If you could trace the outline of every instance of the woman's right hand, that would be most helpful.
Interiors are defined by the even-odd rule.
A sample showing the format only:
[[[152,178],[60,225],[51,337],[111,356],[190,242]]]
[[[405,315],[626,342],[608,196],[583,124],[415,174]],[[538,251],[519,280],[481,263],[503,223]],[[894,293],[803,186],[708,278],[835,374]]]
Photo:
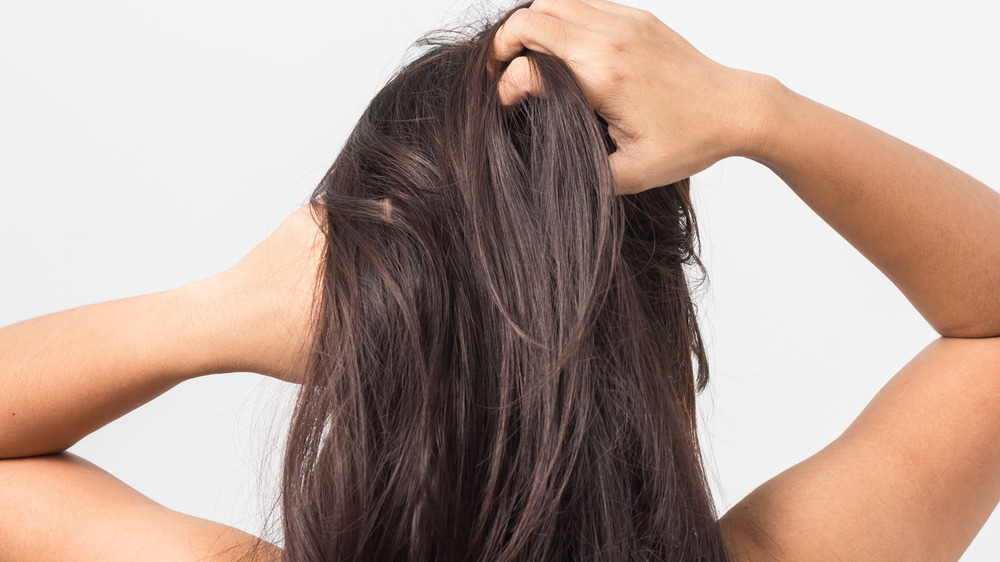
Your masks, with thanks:
[[[499,81],[501,102],[510,105],[526,95],[544,96],[526,57],[520,56],[525,48],[558,56],[570,65],[595,111],[608,121],[610,134],[618,148],[610,159],[620,193],[633,193],[681,180],[729,156],[756,156],[762,141],[763,123],[769,116],[768,80],[760,75],[729,68],[710,60],[649,12],[601,0],[535,0],[530,7],[517,10],[499,29],[493,44],[494,57],[511,63]]]
[[[218,340],[217,372],[250,371],[297,383],[302,382],[317,323],[315,315],[317,300],[322,284],[324,237],[317,218],[318,205],[308,203],[290,215],[275,231],[230,269],[192,285],[212,307],[204,313]]]

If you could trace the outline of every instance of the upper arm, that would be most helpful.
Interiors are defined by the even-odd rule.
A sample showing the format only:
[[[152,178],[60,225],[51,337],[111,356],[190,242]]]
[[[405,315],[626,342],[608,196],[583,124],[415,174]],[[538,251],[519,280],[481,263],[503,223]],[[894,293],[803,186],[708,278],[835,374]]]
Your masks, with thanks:
[[[165,560],[176,561],[199,560],[271,560],[279,558],[280,550],[241,531],[222,524],[182,514],[159,505],[92,464],[72,454],[64,453],[56,455],[5,460],[0,461],[0,549],[3,561],[28,560],[34,561],[57,560]]]
[[[738,560],[814,560],[957,559],[971,542],[1000,499],[1000,338],[968,339],[938,339],[923,350],[884,387],[842,436],[818,453],[758,487],[719,520]]]

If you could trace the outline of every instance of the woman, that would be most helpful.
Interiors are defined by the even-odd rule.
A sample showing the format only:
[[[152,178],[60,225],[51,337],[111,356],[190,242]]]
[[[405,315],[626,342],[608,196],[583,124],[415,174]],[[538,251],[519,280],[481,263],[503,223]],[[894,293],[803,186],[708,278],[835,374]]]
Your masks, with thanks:
[[[566,59],[581,84],[577,93],[608,121],[614,182],[603,182],[599,159],[585,176],[622,194],[653,192],[665,197],[668,186],[727,156],[751,157],[776,171],[803,199],[889,276],[942,336],[897,375],[853,426],[829,447],[762,486],[714,524],[696,518],[687,522],[689,543],[642,543],[651,550],[614,552],[615,542],[598,545],[608,558],[636,557],[723,558],[720,545],[735,559],[890,558],[954,558],[960,554],[997,501],[996,425],[990,415],[996,392],[998,278],[1000,274],[1000,203],[996,193],[952,168],[877,131],[794,94],[772,80],[715,65],[648,14],[598,0],[583,2],[567,0],[517,9],[491,42],[493,57],[510,65],[493,67],[500,101],[516,109],[523,98],[573,95],[572,82],[559,82],[559,66],[542,56],[522,57],[522,48]],[[316,340],[322,353],[329,325],[363,331],[374,324],[352,325],[350,313],[317,327],[312,314],[317,283],[315,266],[324,250],[310,208],[305,208],[231,271],[176,291],[91,307],[5,328],[1,342],[13,374],[4,405],[14,417],[0,452],[8,458],[60,451],[87,432],[188,377],[213,372],[249,370],[299,381],[302,373],[336,373],[338,354],[306,353]],[[59,483],[94,491],[72,501],[75,510],[111,510],[112,516],[91,527],[69,529],[56,540],[46,540],[38,512],[12,514],[10,551],[30,558],[44,544],[57,558],[78,551],[72,537],[88,536],[94,557],[110,557],[91,537],[114,537],[112,556],[186,555],[239,554],[250,538],[158,508],[70,458],[5,461],[5,477],[29,495],[45,470],[55,472]],[[333,170],[317,192],[327,214],[325,244],[345,251],[326,253],[326,267],[360,245],[344,247],[331,198],[350,189]],[[509,306],[520,293],[501,294],[511,283],[485,284],[527,343],[541,333],[528,312]],[[406,220],[411,207],[387,196],[355,214],[385,228]],[[555,558],[544,539],[515,531],[481,555],[529,556],[526,543]],[[303,401],[296,424],[313,423],[313,432],[293,432],[293,451],[310,453],[310,443],[329,438]],[[307,545],[311,535],[340,532],[311,521],[286,523],[288,546]],[[347,302],[352,279],[332,276],[326,271],[324,304]],[[292,461],[286,469],[286,492],[307,491],[310,473]],[[388,285],[359,293],[364,297],[381,295],[376,312],[392,312],[388,305],[408,288]],[[24,353],[41,338],[57,338],[60,354]],[[571,280],[585,287],[607,287],[607,280],[584,271]],[[591,326],[587,306],[567,326]],[[520,156],[547,171],[546,164],[521,145]],[[450,552],[432,544],[420,552],[447,559]],[[617,248],[598,235],[585,249]],[[579,534],[561,532],[559,538],[582,553],[597,554],[565,539]],[[81,342],[78,333],[100,333],[98,344]],[[524,118],[528,125],[552,115],[541,110]],[[685,405],[686,387],[673,390],[676,404]],[[317,551],[290,551],[293,558],[313,558]],[[81,408],[76,397],[83,393],[96,398]],[[675,421],[694,420],[682,405]],[[671,513],[703,515],[704,506]],[[676,489],[692,491],[696,475]],[[423,334],[401,323],[400,334]],[[413,525],[424,524],[419,513],[408,515]],[[545,101],[527,100],[528,107],[545,107]],[[496,264],[490,271],[518,275]],[[674,426],[673,436],[683,435],[686,425]],[[580,265],[565,255],[557,264]],[[595,218],[614,235],[613,223]],[[134,526],[122,537],[122,521]],[[325,462],[348,462],[341,454]],[[323,388],[307,378],[305,388]],[[358,238],[361,226],[345,233]],[[322,380],[351,381],[340,375]],[[478,249],[490,248],[483,236]]]

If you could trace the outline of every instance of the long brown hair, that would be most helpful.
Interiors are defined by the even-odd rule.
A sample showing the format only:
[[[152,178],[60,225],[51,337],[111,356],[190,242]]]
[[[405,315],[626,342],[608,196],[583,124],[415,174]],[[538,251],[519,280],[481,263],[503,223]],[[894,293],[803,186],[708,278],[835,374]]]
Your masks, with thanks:
[[[530,97],[514,107],[501,107],[497,97],[498,67],[489,54],[493,35],[505,17],[476,33],[423,39],[424,54],[398,72],[372,101],[312,197],[327,236],[321,298],[317,306],[317,340],[294,413],[285,456],[282,501],[286,559],[300,561],[726,560],[727,556],[705,480],[695,436],[695,392],[707,383],[707,365],[685,269],[701,270],[687,180],[636,195],[616,196],[607,156],[614,147],[568,66],[557,58],[528,51],[547,90],[545,98]]]

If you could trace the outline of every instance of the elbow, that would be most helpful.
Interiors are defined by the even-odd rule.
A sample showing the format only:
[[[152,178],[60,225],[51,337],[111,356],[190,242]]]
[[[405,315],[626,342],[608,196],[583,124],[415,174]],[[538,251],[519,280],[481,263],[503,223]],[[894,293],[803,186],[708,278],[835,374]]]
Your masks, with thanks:
[[[46,444],[4,436],[0,438],[0,461],[53,455],[65,452],[74,443],[60,444]]]
[[[935,331],[942,337],[951,338],[978,339],[985,338],[1000,337],[1000,291],[995,295],[985,295],[981,298],[969,298],[962,302],[954,303],[950,306],[926,306],[917,308]]]
[[[932,326],[939,335],[946,338],[979,339],[1000,337],[1000,314],[993,322],[963,323],[945,325],[932,323]]]

